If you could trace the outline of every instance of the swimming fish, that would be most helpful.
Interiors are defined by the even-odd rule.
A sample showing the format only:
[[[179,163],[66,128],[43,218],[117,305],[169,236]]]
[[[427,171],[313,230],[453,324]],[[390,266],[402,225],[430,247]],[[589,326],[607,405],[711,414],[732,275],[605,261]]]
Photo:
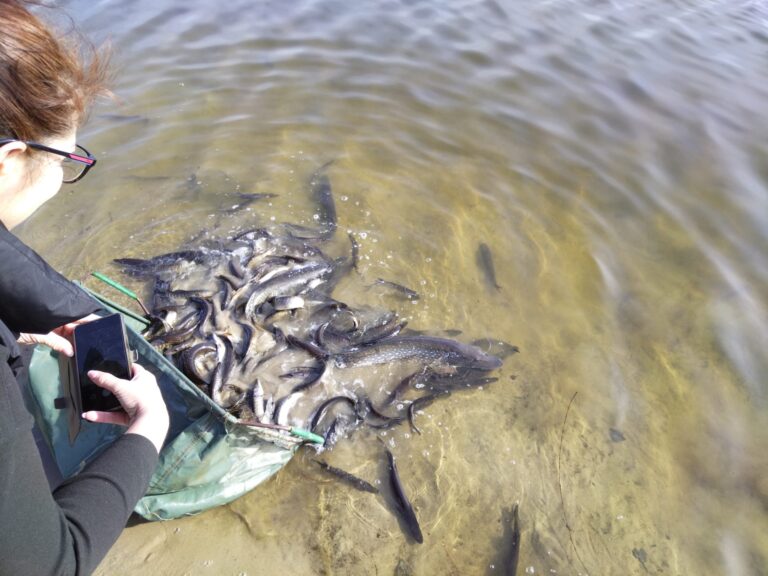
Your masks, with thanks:
[[[503,562],[504,576],[516,576],[519,558],[519,554],[521,535],[519,523],[518,506],[516,503],[511,509],[502,511],[502,521],[504,525],[504,541],[509,540],[509,549]]]
[[[483,273],[486,281],[489,286],[499,290],[501,289],[496,280],[495,270],[491,250],[485,243],[481,243],[478,248],[476,258],[477,264]]]
[[[332,466],[320,460],[312,460],[326,471],[341,479],[347,483],[360,490],[376,494],[380,493],[378,489],[366,481],[350,473],[338,468]]]
[[[389,463],[390,479],[391,484],[397,503],[398,510],[415,541],[419,543],[423,543],[423,536],[414,510],[406,495],[396,467],[395,459],[390,450],[385,447]]]

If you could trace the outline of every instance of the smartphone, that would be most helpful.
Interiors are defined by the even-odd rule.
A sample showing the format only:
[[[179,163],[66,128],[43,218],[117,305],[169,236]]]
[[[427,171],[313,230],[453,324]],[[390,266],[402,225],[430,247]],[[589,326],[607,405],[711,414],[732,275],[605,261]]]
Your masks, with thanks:
[[[96,370],[110,373],[119,378],[129,380],[132,376],[132,368],[128,351],[126,331],[121,314],[116,313],[76,326],[73,333],[74,361],[73,371],[80,390],[81,412],[92,411],[113,411],[122,409],[118,399],[110,392],[98,386],[87,377],[88,370]]]

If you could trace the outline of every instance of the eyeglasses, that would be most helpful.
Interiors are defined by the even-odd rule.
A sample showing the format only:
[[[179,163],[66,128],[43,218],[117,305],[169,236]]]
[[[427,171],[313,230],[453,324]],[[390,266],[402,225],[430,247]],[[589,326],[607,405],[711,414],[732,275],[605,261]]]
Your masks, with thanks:
[[[80,145],[76,145],[76,151],[73,153],[60,150],[43,145],[38,143],[13,139],[0,139],[0,146],[15,141],[22,142],[32,149],[39,150],[58,155],[63,157],[62,167],[64,175],[63,179],[63,183],[73,183],[78,181],[83,178],[86,174],[97,162],[96,158]]]

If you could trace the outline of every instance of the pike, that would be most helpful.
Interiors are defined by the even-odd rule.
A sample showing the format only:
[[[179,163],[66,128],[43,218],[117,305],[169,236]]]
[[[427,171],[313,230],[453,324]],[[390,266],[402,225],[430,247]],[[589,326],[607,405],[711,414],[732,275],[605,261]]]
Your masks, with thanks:
[[[502,365],[502,361],[496,357],[485,353],[476,347],[451,340],[427,336],[394,336],[369,345],[351,348],[335,355],[334,359],[336,366],[340,368],[384,364],[392,362],[413,359],[442,362],[452,366],[459,366],[479,370],[490,370],[498,368]]]

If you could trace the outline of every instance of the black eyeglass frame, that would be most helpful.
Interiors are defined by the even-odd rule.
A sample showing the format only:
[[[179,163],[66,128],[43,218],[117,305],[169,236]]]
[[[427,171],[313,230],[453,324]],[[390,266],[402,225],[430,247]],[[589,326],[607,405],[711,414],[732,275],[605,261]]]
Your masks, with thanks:
[[[83,171],[74,179],[64,179],[63,183],[71,184],[81,180],[93,166],[97,163],[97,159],[84,148],[77,143],[75,147],[86,155],[59,150],[39,143],[28,141],[24,141],[16,139],[0,139],[0,145],[18,141],[23,143],[32,149],[39,150],[65,157],[71,160],[84,165]]]

